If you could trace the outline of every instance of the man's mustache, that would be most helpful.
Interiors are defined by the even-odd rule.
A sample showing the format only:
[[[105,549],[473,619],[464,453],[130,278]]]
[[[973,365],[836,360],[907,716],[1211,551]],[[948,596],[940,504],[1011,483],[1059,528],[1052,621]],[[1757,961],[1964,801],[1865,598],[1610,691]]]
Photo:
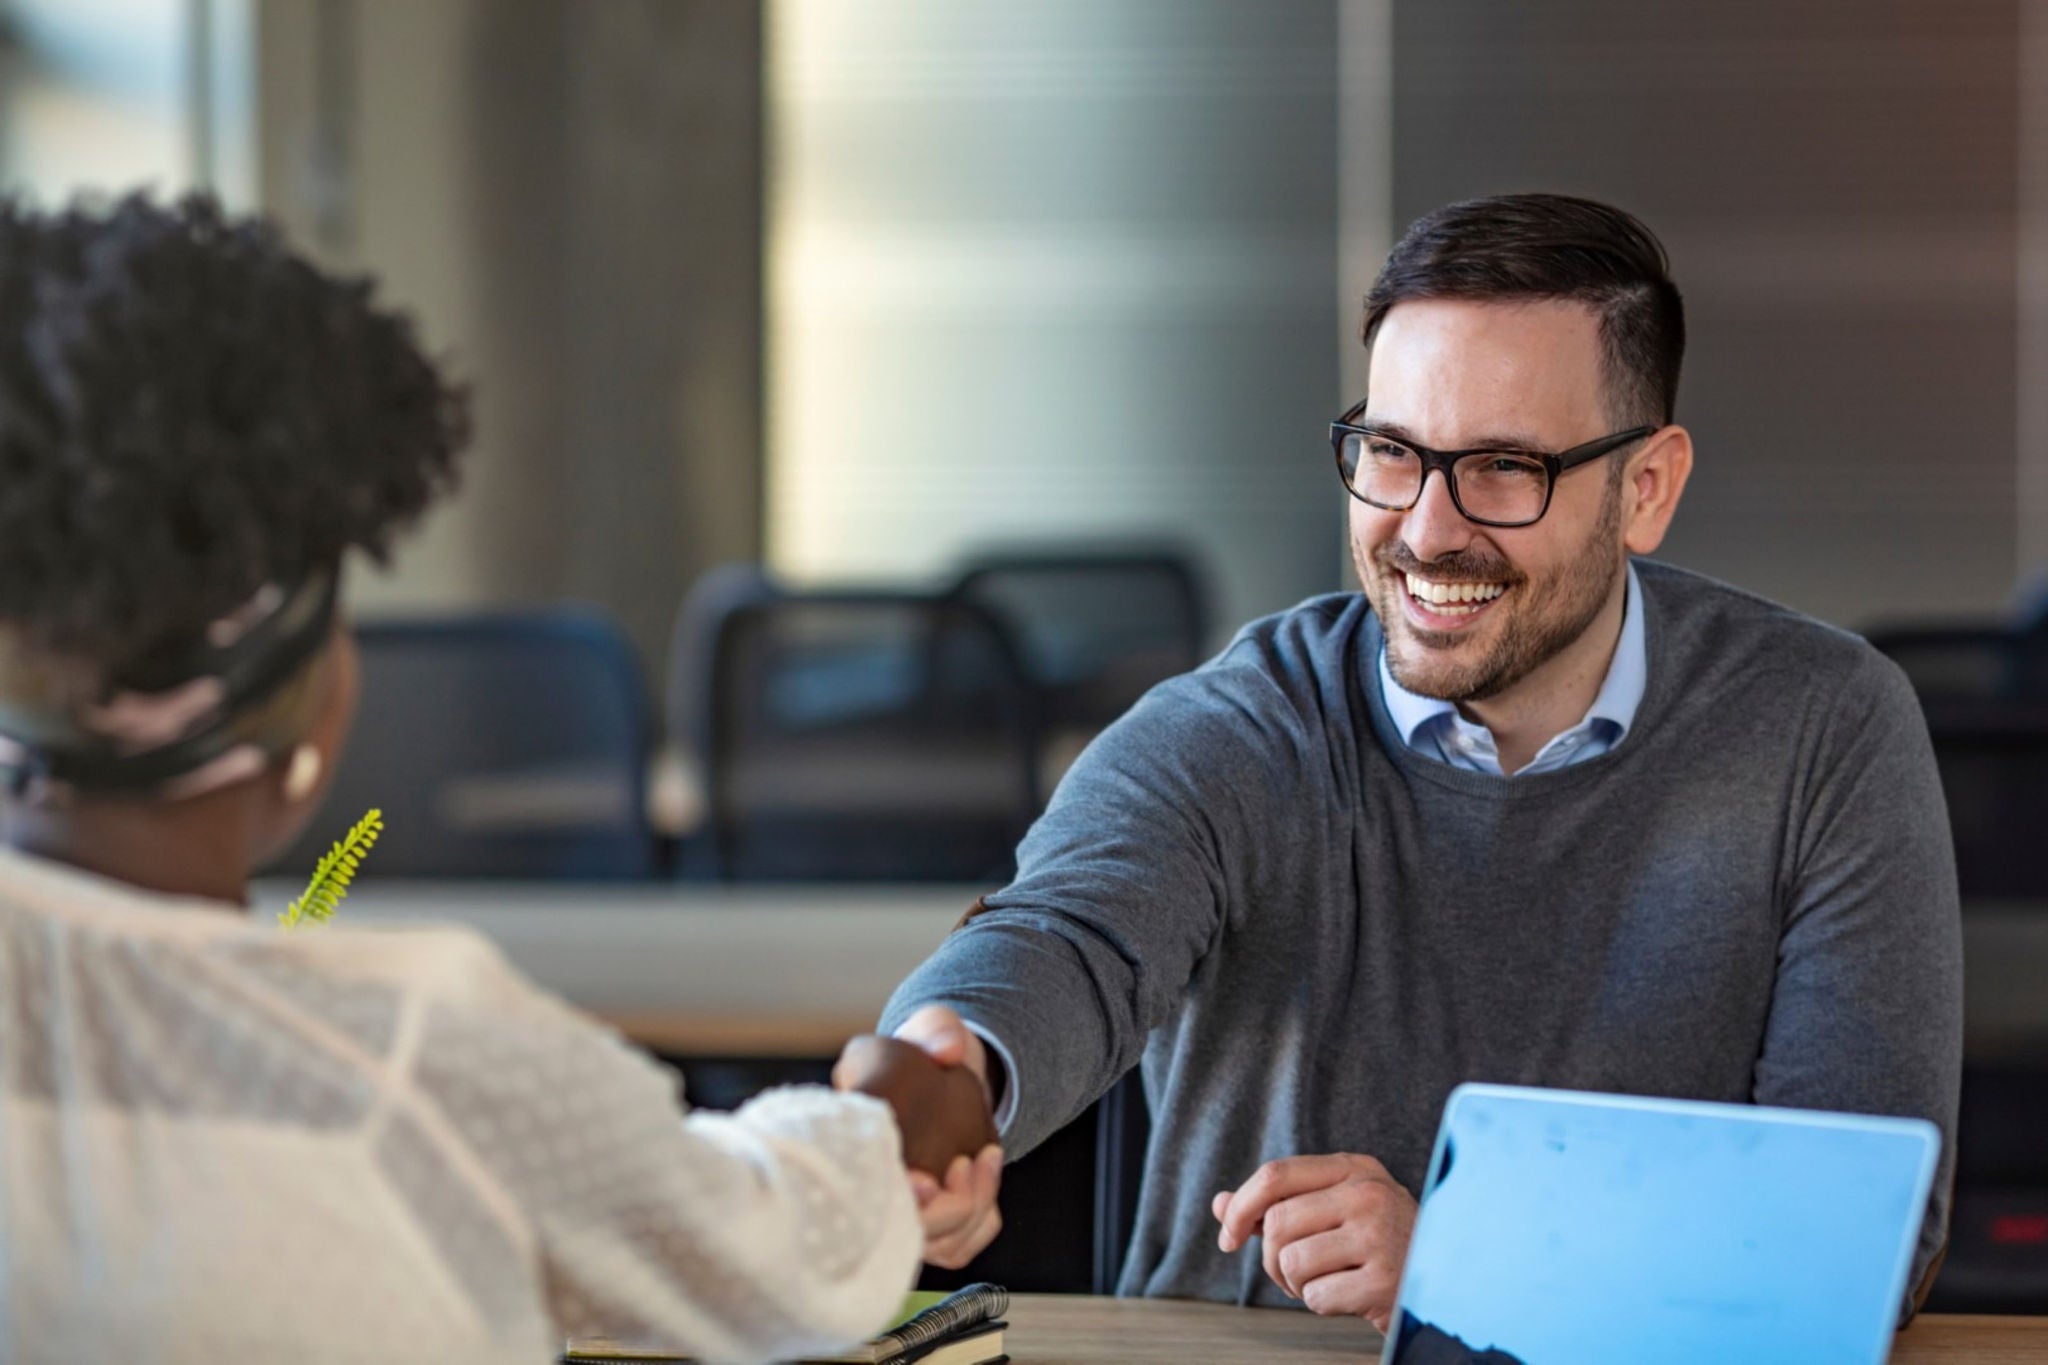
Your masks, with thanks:
[[[1430,561],[1424,561],[1403,542],[1396,541],[1376,547],[1372,552],[1373,562],[1385,570],[1402,574],[1415,574],[1441,580],[1480,580],[1515,585],[1525,580],[1525,576],[1500,556],[1477,550],[1468,550],[1451,553]]]

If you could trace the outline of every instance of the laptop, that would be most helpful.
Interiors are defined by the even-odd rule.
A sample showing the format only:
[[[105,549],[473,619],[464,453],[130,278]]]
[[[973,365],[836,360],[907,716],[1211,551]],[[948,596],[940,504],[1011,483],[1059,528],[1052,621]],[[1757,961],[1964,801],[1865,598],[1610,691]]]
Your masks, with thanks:
[[[1883,1362],[1898,1320],[1940,1144],[1937,1128],[1925,1121],[1468,1083],[1453,1092],[1445,1107],[1382,1361],[1384,1365],[1579,1365],[1704,1362]]]

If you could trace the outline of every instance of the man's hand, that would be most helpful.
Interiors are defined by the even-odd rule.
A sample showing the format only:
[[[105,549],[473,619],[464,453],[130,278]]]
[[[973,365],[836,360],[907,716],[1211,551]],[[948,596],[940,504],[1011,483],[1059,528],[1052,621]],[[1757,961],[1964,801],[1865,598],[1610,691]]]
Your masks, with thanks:
[[[909,1177],[918,1204],[926,1242],[925,1261],[946,1269],[959,1269],[968,1263],[997,1236],[1003,1223],[996,1202],[1004,1156],[1001,1147],[991,1143],[974,1158],[957,1157],[948,1169],[943,1184],[925,1172],[912,1170]]]
[[[1286,1158],[1265,1163],[1239,1189],[1215,1194],[1211,1210],[1222,1225],[1218,1241],[1224,1252],[1236,1251],[1254,1235],[1262,1236],[1264,1269],[1277,1285],[1318,1314],[1362,1316],[1387,1331],[1415,1220],[1418,1205],[1376,1159],[1354,1153]]]
[[[918,1199],[926,1241],[925,1260],[947,1269],[960,1269],[992,1241],[1003,1223],[997,1203],[1003,1160],[1002,1149],[992,1143],[971,1160],[955,1159],[939,1181],[922,1172],[912,1172],[911,1180]],[[958,1067],[974,1076],[989,1096],[990,1057],[985,1045],[950,1007],[928,1006],[916,1011],[896,1030],[895,1037],[919,1046],[944,1067]]]

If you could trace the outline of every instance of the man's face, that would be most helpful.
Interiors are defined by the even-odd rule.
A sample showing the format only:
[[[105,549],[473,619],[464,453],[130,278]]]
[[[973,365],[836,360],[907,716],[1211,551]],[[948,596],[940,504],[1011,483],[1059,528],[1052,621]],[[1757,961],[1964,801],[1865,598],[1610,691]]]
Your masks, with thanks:
[[[1401,513],[1350,500],[1350,533],[1357,571],[1386,634],[1390,670],[1403,688],[1453,702],[1483,701],[1506,693],[1580,638],[1619,588],[1625,562],[1620,485],[1610,480],[1610,462],[1627,459],[1626,449],[1560,475],[1545,517],[1530,527],[1492,528],[1468,521],[1458,512],[1440,475],[1428,476],[1418,503]],[[1577,303],[1413,300],[1394,305],[1373,342],[1367,406],[1361,422],[1439,449],[1527,449],[1559,452],[1612,431],[1602,380],[1597,315]],[[1435,602],[1438,588],[1472,600]]]

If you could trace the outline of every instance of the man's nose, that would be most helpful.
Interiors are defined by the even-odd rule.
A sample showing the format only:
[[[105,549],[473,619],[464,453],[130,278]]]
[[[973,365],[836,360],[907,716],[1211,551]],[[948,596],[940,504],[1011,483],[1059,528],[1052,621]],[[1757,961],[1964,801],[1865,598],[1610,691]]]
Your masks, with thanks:
[[[1402,539],[1416,556],[1426,564],[1446,555],[1462,551],[1470,544],[1475,528],[1457,509],[1442,471],[1431,471],[1426,474],[1418,500],[1403,516]]]

